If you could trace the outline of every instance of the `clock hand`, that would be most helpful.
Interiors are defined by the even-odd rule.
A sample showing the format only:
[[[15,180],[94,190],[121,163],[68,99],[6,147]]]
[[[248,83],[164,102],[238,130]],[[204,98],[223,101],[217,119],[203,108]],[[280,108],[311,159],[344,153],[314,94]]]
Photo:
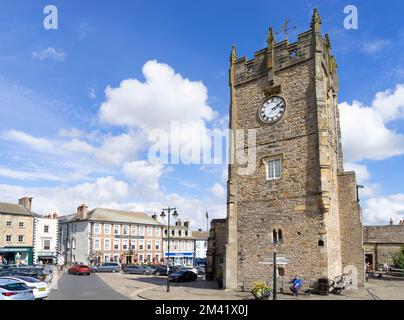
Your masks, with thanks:
[[[273,109],[272,107],[272,111],[273,111],[279,107],[282,103],[281,101],[280,103],[278,103]]]

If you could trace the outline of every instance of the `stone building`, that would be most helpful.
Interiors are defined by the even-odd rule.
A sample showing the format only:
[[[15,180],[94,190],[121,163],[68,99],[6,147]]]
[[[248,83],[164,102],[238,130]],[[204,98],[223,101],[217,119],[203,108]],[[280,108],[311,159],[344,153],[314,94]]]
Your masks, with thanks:
[[[230,289],[249,290],[256,280],[271,280],[273,267],[268,264],[275,247],[279,255],[290,261],[280,272],[288,277],[293,274],[299,274],[307,285],[323,277],[333,278],[351,270],[358,275],[357,279],[360,286],[364,284],[364,261],[361,214],[357,192],[356,173],[344,171],[338,105],[338,81],[336,60],[332,54],[329,36],[321,33],[321,19],[316,9],[312,18],[310,30],[298,35],[298,41],[290,44],[287,40],[277,43],[271,28],[267,34],[267,47],[255,53],[252,60],[238,57],[234,46],[231,51],[229,76],[231,97],[229,128],[239,133],[242,129],[245,133],[256,131],[256,142],[250,143],[246,147],[233,138],[230,155],[253,152],[255,156],[252,166],[256,171],[246,172],[246,166],[236,160],[229,165],[227,216],[227,240],[224,264],[224,286]]]
[[[395,225],[391,220],[390,225],[378,226],[364,226],[363,238],[365,253],[365,257],[366,263],[370,263],[374,268],[384,264],[393,265],[393,255],[399,252],[400,248],[404,246],[404,224]]]
[[[207,280],[214,280],[222,272],[224,259],[226,239],[226,219],[212,219],[210,227],[208,241],[207,253],[206,272],[206,276]]]
[[[36,215],[34,218],[34,263],[46,263],[53,264],[57,262],[58,252],[57,253],[58,241],[58,216],[55,212],[54,214],[49,214],[45,216]]]
[[[6,203],[0,203],[0,264],[4,263],[13,264],[20,264],[33,265],[33,247],[34,233],[33,235],[34,214],[32,211],[32,198],[26,197],[21,199],[20,199],[18,204]]]
[[[142,263],[158,264],[163,259],[162,238],[163,227],[157,220],[152,218],[145,213],[98,208],[89,211],[84,204],[77,208],[78,213],[60,218],[59,237],[59,250],[64,253],[66,264],[79,263],[100,263],[113,261],[128,264],[135,263],[144,264]]]

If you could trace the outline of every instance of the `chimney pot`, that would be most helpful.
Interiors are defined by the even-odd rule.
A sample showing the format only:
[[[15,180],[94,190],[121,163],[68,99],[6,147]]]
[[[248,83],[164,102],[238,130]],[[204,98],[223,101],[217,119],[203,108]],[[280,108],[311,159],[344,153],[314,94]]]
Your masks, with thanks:
[[[22,205],[23,206],[30,211],[32,210],[32,199],[34,198],[29,197],[26,197],[19,199],[19,205]]]
[[[77,215],[80,220],[86,220],[87,218],[88,208],[85,204],[81,204],[77,209]]]

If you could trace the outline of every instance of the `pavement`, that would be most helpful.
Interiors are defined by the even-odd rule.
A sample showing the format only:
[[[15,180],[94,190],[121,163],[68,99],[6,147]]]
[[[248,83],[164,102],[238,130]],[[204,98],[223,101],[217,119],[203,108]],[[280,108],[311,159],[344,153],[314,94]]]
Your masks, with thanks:
[[[196,282],[180,283],[170,283],[170,291],[167,293],[167,286],[166,277],[149,276],[139,275],[128,275],[120,273],[96,273],[89,276],[82,276],[70,275],[65,272],[63,272],[58,280],[53,283],[54,288],[49,296],[49,300],[170,300],[251,300],[253,298],[250,292],[241,292],[222,290],[217,289],[216,281],[206,281],[200,278]],[[365,288],[354,290],[347,290],[341,295],[320,296],[316,295],[307,296],[303,294],[295,297],[288,293],[282,294],[278,294],[278,300],[404,300],[404,281],[395,279],[370,279],[367,283]]]

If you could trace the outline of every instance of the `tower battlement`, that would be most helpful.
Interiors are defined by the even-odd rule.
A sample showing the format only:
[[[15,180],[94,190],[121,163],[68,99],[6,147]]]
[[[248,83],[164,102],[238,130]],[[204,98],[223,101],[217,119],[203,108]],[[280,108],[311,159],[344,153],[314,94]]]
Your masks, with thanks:
[[[316,53],[320,54],[324,69],[329,76],[333,78],[335,83],[334,87],[337,88],[336,68],[337,68],[336,62],[334,57],[331,53],[331,46],[328,34],[323,37],[319,29],[312,25],[311,29],[298,35],[298,41],[290,43],[286,40],[275,44],[275,39],[270,37],[272,30],[268,31],[268,47],[260,50],[254,53],[254,58],[249,60],[244,56],[238,59],[237,55],[231,60],[231,66],[234,70],[234,81],[233,85],[237,86],[264,76],[268,76],[269,82],[275,82],[276,73],[283,70],[304,62],[311,59],[315,58]]]

